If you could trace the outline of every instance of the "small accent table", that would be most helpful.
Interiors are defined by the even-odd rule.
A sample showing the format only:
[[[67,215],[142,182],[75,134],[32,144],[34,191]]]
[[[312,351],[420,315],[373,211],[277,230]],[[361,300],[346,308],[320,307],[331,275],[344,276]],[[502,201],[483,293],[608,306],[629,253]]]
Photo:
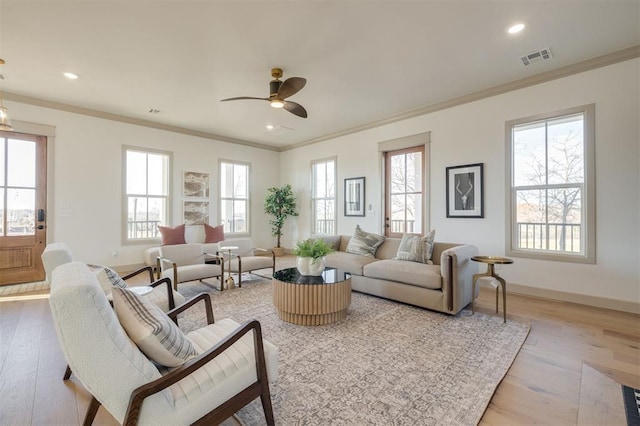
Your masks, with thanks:
[[[482,277],[491,277],[497,280],[502,288],[503,298],[503,313],[504,323],[506,323],[506,314],[507,310],[506,305],[506,281],[497,274],[495,272],[495,264],[512,264],[513,260],[508,258],[495,256],[473,256],[471,260],[487,264],[487,272],[485,273],[474,274],[472,282],[472,312],[474,312],[474,303],[476,291],[476,284],[478,279]],[[499,287],[496,287],[496,314],[498,312]]]
[[[231,267],[232,251],[234,250],[238,250],[239,246],[222,246],[224,247],[219,247],[219,250],[228,252],[229,260],[228,278],[222,283],[223,287],[226,284],[227,289],[231,289],[235,288],[235,283],[231,275]]]
[[[334,268],[326,267],[321,276],[302,276],[296,268],[289,268],[274,272],[273,278],[273,302],[281,319],[288,322],[299,325],[325,325],[344,319],[351,301],[351,276],[348,272]]]

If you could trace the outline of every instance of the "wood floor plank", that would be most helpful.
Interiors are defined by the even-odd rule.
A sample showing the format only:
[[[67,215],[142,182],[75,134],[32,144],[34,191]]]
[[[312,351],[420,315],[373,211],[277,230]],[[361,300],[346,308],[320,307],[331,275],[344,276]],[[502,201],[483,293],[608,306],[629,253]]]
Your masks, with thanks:
[[[582,426],[617,425],[626,425],[626,419],[623,401],[621,397],[621,385],[584,363],[582,373],[582,378],[577,425]]]

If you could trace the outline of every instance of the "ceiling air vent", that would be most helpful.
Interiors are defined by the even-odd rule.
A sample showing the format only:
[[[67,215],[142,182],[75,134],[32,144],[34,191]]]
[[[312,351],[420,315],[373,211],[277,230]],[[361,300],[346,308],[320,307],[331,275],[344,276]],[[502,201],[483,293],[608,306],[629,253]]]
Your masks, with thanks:
[[[552,58],[552,54],[550,48],[546,48],[539,50],[520,57],[521,60],[524,66],[527,66],[533,63],[545,60],[548,60]]]

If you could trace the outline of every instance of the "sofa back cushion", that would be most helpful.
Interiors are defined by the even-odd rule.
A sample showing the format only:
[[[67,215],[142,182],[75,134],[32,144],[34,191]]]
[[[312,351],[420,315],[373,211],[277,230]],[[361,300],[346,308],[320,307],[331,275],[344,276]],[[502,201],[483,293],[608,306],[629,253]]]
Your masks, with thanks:
[[[189,244],[173,245],[164,246],[160,247],[160,256],[170,260],[180,266],[198,264],[204,263],[203,247],[202,244],[194,243]]]
[[[384,242],[378,249],[375,257],[378,259],[392,259],[396,256],[398,249],[400,245],[401,239],[397,238],[387,238]]]

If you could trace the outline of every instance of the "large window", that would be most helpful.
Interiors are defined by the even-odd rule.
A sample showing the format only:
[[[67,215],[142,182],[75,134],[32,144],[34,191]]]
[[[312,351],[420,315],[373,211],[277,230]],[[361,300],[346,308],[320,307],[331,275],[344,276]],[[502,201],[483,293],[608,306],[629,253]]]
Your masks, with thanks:
[[[423,235],[424,209],[425,203],[424,199],[423,172],[424,145],[412,148],[390,151],[385,153],[386,198],[385,224],[387,237],[401,237],[405,233]]]
[[[170,153],[139,148],[124,147],[125,192],[126,221],[125,242],[143,241],[159,238],[158,225],[169,225],[170,195],[171,157]]]
[[[595,259],[594,234],[594,141],[593,137],[594,117],[593,105],[542,116],[528,118],[507,123],[507,138],[509,189],[507,241],[507,253],[516,256],[594,263]]]
[[[322,160],[314,161],[311,166],[312,172],[312,192],[311,196],[312,204],[312,234],[323,234],[336,235],[336,160],[333,158]]]
[[[250,168],[249,164],[245,163],[226,161],[220,161],[220,217],[221,221],[224,225],[224,230],[225,234],[241,234],[250,232],[249,223],[249,197],[250,191],[249,184]]]

